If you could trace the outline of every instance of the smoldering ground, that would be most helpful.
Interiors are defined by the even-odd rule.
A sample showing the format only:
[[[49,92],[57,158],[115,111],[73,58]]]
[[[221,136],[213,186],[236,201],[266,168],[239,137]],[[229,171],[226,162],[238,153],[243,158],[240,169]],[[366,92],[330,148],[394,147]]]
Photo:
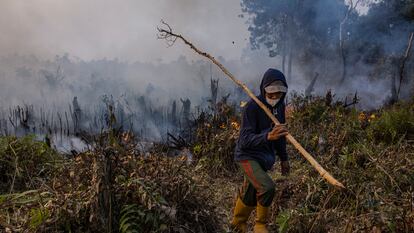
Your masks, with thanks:
[[[2,63],[8,69],[3,69],[1,91],[1,96],[3,125],[10,124],[10,115],[17,125],[22,119],[20,111],[29,112],[25,115],[35,115],[33,119],[26,119],[27,123],[44,122],[58,121],[52,124],[62,124],[69,130],[74,124],[74,111],[82,112],[82,128],[91,132],[98,132],[107,126],[106,117],[108,105],[114,106],[118,126],[122,125],[127,129],[141,132],[152,139],[159,139],[167,131],[172,131],[179,125],[172,125],[169,120],[172,113],[179,119],[183,114],[183,101],[190,99],[192,108],[207,108],[209,104],[211,79],[219,79],[219,88],[218,95],[219,99],[230,94],[230,101],[237,102],[244,97],[240,91],[224,77],[216,68],[206,61],[189,61],[184,57],[180,57],[176,60],[169,63],[143,63],[139,62],[129,63],[105,59],[86,62],[72,59],[68,55],[58,56],[52,61],[44,61],[32,56],[25,57],[15,55],[2,58]],[[250,72],[234,73],[246,80],[267,67],[265,63],[259,67],[244,63],[251,66]],[[241,65],[234,62],[225,62],[236,70],[241,70]],[[16,105],[20,110],[16,113]]]

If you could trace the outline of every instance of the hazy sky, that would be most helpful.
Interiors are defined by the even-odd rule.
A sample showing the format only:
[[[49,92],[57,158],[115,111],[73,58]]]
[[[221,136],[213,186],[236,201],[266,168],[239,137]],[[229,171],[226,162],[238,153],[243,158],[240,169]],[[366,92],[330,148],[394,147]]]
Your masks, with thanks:
[[[164,19],[178,32],[183,34],[202,48],[217,56],[221,55],[229,59],[239,59],[243,49],[247,46],[249,33],[243,19],[237,16],[241,13],[239,0],[93,0],[0,0],[0,54],[4,55],[13,53],[26,54],[32,54],[47,58],[52,58],[57,54],[61,55],[67,52],[72,56],[87,60],[105,58],[118,58],[124,61],[153,61],[160,58],[164,61],[168,61],[177,57],[182,54],[187,56],[194,57],[191,51],[179,45],[168,49],[164,42],[156,39],[156,26],[160,24],[160,19]]]
[[[56,55],[70,54],[70,59],[79,58],[86,61],[105,58],[131,62],[137,61],[146,62],[156,62],[160,59],[166,63],[184,54],[188,60],[202,59],[179,41],[175,46],[168,48],[164,41],[157,39],[157,26],[162,18],[169,23],[176,31],[192,41],[195,45],[216,57],[222,56],[234,65],[230,69],[240,80],[257,82],[268,67],[280,68],[280,57],[269,58],[265,50],[253,53],[248,51],[249,33],[245,24],[246,18],[237,17],[241,14],[240,0],[0,0],[0,57],[10,54],[32,55],[45,59],[53,60]],[[188,80],[198,79],[209,72],[200,75],[201,71],[183,70],[178,64],[176,69],[162,70],[163,65],[148,66],[148,70],[132,71],[127,69],[119,71],[116,67],[112,70],[106,66],[97,71],[93,63],[86,67],[80,67],[76,77],[70,77],[69,71],[64,70],[67,84],[75,86],[79,83],[90,82],[91,73],[100,73],[103,78],[108,77],[108,81],[119,81],[119,76],[131,80],[130,85],[145,88],[149,81],[156,86],[173,91],[171,95],[176,94],[175,98],[182,97],[182,93],[188,94],[188,90],[200,90],[200,86],[188,84]],[[41,70],[56,72],[57,67],[30,67],[23,59],[12,66],[6,63],[0,64],[0,102],[7,97],[16,101],[33,100],[43,83],[45,78]],[[308,71],[297,64],[293,64],[290,90],[304,90],[310,81]],[[384,91],[389,90],[388,83],[378,83],[379,87],[357,91],[362,96],[375,95],[379,93],[383,96]],[[28,81],[22,78],[19,83],[16,78],[16,68],[26,67],[32,78],[34,86],[22,85]],[[342,92],[353,93],[361,87],[359,79],[366,81],[365,75],[354,79],[347,87],[341,86]],[[73,96],[81,96],[76,90],[64,96],[59,90],[57,94],[65,102]],[[319,89],[322,94],[331,87],[331,82],[319,84]],[[245,66],[243,62],[238,61],[243,53],[249,55],[245,57],[250,63],[250,67]],[[369,8],[361,6],[357,9],[362,13]],[[192,94],[200,99],[204,95],[196,92]],[[164,79],[154,77],[158,70]],[[220,72],[216,72],[216,77],[222,77]],[[38,95],[39,102],[44,98]],[[95,92],[97,97],[102,92]]]

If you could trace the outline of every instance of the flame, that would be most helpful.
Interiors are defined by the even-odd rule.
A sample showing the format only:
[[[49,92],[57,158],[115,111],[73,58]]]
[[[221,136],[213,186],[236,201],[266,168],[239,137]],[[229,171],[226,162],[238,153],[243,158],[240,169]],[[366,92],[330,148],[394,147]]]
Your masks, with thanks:
[[[376,119],[376,115],[375,114],[371,114],[368,120],[368,122],[370,122]]]
[[[127,143],[131,141],[133,136],[131,132],[124,132],[121,134],[121,138],[124,143]]]
[[[238,122],[234,121],[230,123],[232,124],[231,125],[234,129],[239,130],[240,128],[240,126]]]

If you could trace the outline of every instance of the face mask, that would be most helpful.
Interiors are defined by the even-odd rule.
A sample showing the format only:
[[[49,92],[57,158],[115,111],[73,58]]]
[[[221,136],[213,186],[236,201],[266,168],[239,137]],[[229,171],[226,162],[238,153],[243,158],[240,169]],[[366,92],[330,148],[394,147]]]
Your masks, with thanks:
[[[266,102],[273,107],[277,104],[280,99],[270,99],[266,97]]]

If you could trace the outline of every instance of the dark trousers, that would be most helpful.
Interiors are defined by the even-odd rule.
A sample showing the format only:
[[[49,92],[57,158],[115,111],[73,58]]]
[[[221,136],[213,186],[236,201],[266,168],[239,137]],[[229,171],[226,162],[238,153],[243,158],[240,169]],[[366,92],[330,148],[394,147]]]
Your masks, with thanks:
[[[257,201],[261,205],[265,207],[270,206],[273,200],[275,193],[275,185],[273,181],[269,175],[263,170],[259,163],[253,160],[243,160],[238,162],[238,164],[242,170],[244,174],[244,181],[239,194],[241,198],[245,205],[250,206],[256,206]]]

